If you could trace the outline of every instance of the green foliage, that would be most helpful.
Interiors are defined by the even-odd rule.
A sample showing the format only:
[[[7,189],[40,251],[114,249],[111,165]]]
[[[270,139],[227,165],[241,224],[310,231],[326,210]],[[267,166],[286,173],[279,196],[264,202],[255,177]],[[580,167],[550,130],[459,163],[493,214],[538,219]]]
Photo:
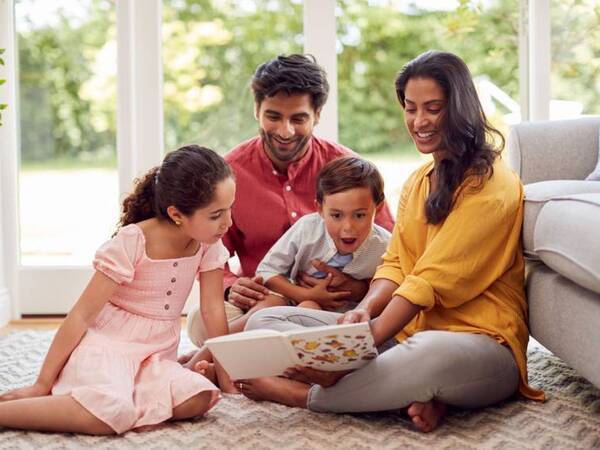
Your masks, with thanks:
[[[163,27],[163,36],[165,111],[165,148],[171,149],[185,143],[194,142],[209,146],[223,153],[240,142],[257,134],[257,124],[254,118],[253,99],[250,88],[251,77],[258,65],[279,54],[297,53],[302,51],[302,2],[263,0],[242,3],[232,0],[187,0],[176,5],[171,2],[164,2]]]
[[[410,139],[404,127],[401,110],[395,93],[394,82],[397,74],[407,62],[427,50],[434,49],[449,51],[457,54],[465,60],[475,75],[487,75],[499,86],[514,98],[518,98],[518,0],[501,0],[484,10],[477,2],[463,0],[455,11],[443,12],[433,12],[415,9],[412,15],[391,7],[392,3],[377,7],[372,6],[368,0],[343,0],[338,3],[342,11],[338,20],[338,33],[343,49],[338,58],[340,141],[363,153],[394,151],[401,147],[410,149]]]
[[[418,8],[419,2],[399,2],[395,0],[337,0],[339,125],[340,141],[362,153],[399,153],[412,151],[394,89],[395,76],[404,64],[422,52],[433,48],[454,52],[464,59],[475,76],[486,76],[514,99],[518,99],[518,0],[496,0],[492,1],[460,0],[458,8],[450,11],[432,11]],[[186,143],[197,142],[223,152],[257,132],[249,81],[258,64],[279,54],[302,52],[302,0],[171,0],[163,2],[163,32],[165,148],[171,149]],[[20,92],[22,157],[24,161],[77,159],[80,163],[115,164],[116,122],[116,40],[114,2],[107,0],[86,0],[87,16],[76,18],[61,10],[55,23],[19,30]],[[552,76],[553,98],[575,99],[585,102],[585,113],[600,113],[600,8],[594,0],[564,0],[552,3]],[[16,8],[20,6],[26,0],[16,0]],[[38,0],[29,0],[29,9]]]
[[[8,106],[8,105],[4,103],[0,103],[0,126],[2,126],[2,110],[5,110]],[[2,66],[6,66],[5,63],[4,59],[0,56],[0,65]],[[6,80],[4,79],[0,79],[0,85],[1,85],[5,84]],[[0,55],[4,54],[5,50],[6,49],[0,48]]]

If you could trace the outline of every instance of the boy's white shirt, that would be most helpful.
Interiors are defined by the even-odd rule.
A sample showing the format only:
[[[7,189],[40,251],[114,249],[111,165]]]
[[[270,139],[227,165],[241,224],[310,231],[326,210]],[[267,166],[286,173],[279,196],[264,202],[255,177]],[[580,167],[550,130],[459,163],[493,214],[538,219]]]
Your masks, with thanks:
[[[317,259],[326,263],[338,252],[333,240],[327,232],[324,220],[317,212],[301,217],[272,247],[257,267],[256,276],[262,276],[265,282],[276,275],[282,275],[294,281],[300,271],[311,275],[317,272],[310,261]],[[341,271],[357,280],[372,278],[391,238],[391,233],[378,225],[373,224],[370,234],[353,254],[353,259]]]

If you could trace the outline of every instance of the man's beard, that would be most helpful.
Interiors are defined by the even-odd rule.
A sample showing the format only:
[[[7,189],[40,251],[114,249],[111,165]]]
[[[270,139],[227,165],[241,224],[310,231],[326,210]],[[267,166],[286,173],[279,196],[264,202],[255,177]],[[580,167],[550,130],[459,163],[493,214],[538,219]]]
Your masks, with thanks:
[[[311,135],[308,135],[294,140],[295,144],[291,149],[280,149],[278,146],[273,134],[265,132],[262,128],[258,130],[265,145],[273,156],[278,160],[282,162],[289,162],[298,159],[303,153],[310,139]]]

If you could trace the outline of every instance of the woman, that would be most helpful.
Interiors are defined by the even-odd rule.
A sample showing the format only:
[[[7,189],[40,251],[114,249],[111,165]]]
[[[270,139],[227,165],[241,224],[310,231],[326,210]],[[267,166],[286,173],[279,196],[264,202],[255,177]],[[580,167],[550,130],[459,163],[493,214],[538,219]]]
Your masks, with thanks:
[[[342,315],[324,311],[300,311],[283,307],[264,310],[251,319],[247,328],[270,328],[284,330],[305,326],[370,321],[376,345],[387,349],[365,367],[350,373],[326,373],[299,367],[289,369],[285,378],[265,378],[238,382],[242,392],[249,397],[309,408],[314,411],[347,412],[381,411],[406,407],[416,428],[426,432],[436,428],[448,405],[466,408],[484,407],[506,399],[518,391],[529,398],[543,400],[543,393],[528,387],[526,365],[527,329],[523,261],[520,237],[523,214],[523,189],[518,177],[499,157],[504,141],[500,133],[487,122],[468,69],[461,59],[450,53],[431,51],[421,55],[406,65],[396,80],[396,92],[404,111],[406,126],[419,152],[432,155],[433,159],[412,174],[403,189],[392,239],[365,297],[355,309]],[[496,147],[494,135],[500,143]]]

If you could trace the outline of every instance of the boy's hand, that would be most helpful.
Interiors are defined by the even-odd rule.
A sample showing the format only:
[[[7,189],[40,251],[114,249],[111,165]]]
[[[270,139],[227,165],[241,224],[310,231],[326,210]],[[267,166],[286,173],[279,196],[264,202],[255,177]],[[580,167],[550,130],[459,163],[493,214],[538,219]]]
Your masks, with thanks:
[[[310,288],[306,289],[306,294],[304,300],[312,300],[320,304],[325,310],[335,310],[345,305],[351,293],[350,291],[337,291],[333,292],[328,289],[334,276],[328,273],[324,279],[318,281],[315,285]]]
[[[364,296],[368,290],[369,285],[368,281],[361,280],[357,280],[339,270],[328,265],[324,262],[316,259],[312,261],[312,266],[319,271],[332,275],[332,280],[329,286],[329,291],[349,291],[350,294],[346,300],[352,301],[358,303]],[[320,280],[305,273],[301,272],[298,276],[297,281],[298,285],[308,288],[315,286]]]
[[[40,383],[35,383],[34,385],[16,389],[12,390],[0,395],[0,402],[20,399],[46,396],[50,394],[50,389],[46,386]]]

